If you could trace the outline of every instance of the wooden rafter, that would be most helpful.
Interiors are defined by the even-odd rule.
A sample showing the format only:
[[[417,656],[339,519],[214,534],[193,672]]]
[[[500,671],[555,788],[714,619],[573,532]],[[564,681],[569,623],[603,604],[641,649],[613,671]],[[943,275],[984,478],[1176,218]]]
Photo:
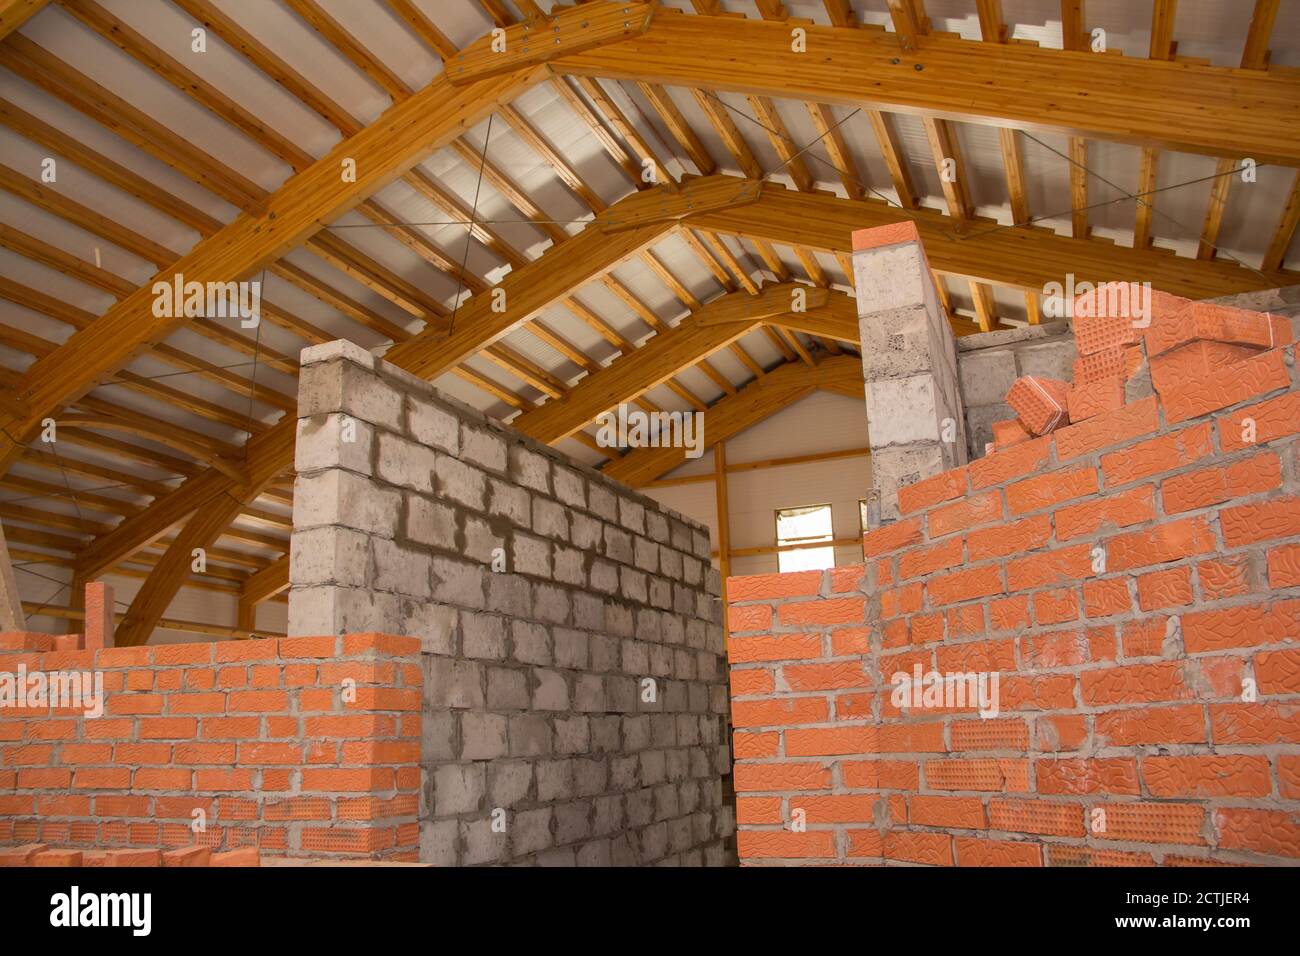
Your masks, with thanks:
[[[1262,70],[1267,67],[1269,58],[1268,48],[1281,0],[1255,0],[1241,62],[1243,69]],[[1291,188],[1268,246],[1263,257],[1262,266],[1265,270],[1281,269],[1300,220],[1300,170],[1296,170]]]
[[[1154,147],[1144,147],[1141,152],[1133,247],[1144,249],[1152,244],[1152,225],[1158,178],[1159,153]],[[1157,0],[1154,4],[1149,55],[1150,59],[1173,60],[1177,44],[1173,37],[1176,8],[1176,0]]]
[[[807,104],[814,127],[832,162],[849,199],[863,199],[867,196],[865,182],[849,148],[842,128],[829,107],[823,104],[811,104]]]
[[[923,121],[935,166],[939,170],[941,186],[950,216],[958,223],[964,225],[972,219],[973,211],[969,190],[969,182],[964,157],[958,145],[952,126],[944,120],[927,117]]]
[[[1071,222],[1072,234],[1077,238],[1087,238],[1090,231],[1088,223],[1088,179],[1087,138],[1073,134],[1068,141],[1068,172],[1071,200]],[[1061,0],[1062,44],[1065,51],[1082,52],[1089,50],[1089,43],[1085,28],[1084,0]]]
[[[1261,70],[1267,67],[1269,56],[1268,47],[1281,0],[1255,0],[1241,64],[1242,68]]]
[[[1300,223],[1300,171],[1297,171],[1277,225],[1263,259],[1262,268],[1266,270],[1278,270],[1283,267],[1285,256]]]
[[[868,110],[867,115],[888,170],[897,195],[900,207],[904,209],[916,209],[919,204],[918,196],[899,140],[891,120],[888,115],[878,110]]]
[[[1136,208],[1133,247],[1139,249],[1146,249],[1151,246],[1153,238],[1152,226],[1153,222],[1154,206],[1157,200],[1155,193],[1158,183],[1158,151],[1152,148],[1144,148],[1141,154],[1137,189],[1138,199]]]
[[[1007,30],[1003,17],[1001,5],[1001,0],[976,0],[977,6],[977,14],[983,40],[987,42],[1005,42]]]
[[[824,5],[833,26],[847,27],[856,25],[855,13],[851,4],[850,0],[824,0]]]
[[[1197,257],[1201,259],[1212,259],[1216,256],[1218,238],[1226,208],[1232,181],[1236,177],[1237,163],[1235,159],[1228,158],[1219,160],[1216,164],[1215,173],[1210,185],[1209,199],[1197,251]]]
[[[957,140],[955,127],[947,120],[933,116],[923,116],[922,121],[949,214],[955,222],[957,232],[964,232],[975,216],[965,158]],[[928,18],[924,14],[923,0],[902,0],[889,6],[895,31],[906,45],[910,37],[929,34]],[[986,284],[971,280],[969,284],[979,325],[982,330],[989,331],[998,326],[993,290]],[[945,312],[952,317],[953,310],[942,279],[934,276],[936,290],[941,290]],[[987,4],[980,8],[981,26],[994,13]],[[887,149],[898,154],[894,161],[902,166],[900,147],[891,140]],[[882,150],[887,148],[882,140]]]
[[[50,0],[0,0],[0,40],[20,27],[48,4]]]

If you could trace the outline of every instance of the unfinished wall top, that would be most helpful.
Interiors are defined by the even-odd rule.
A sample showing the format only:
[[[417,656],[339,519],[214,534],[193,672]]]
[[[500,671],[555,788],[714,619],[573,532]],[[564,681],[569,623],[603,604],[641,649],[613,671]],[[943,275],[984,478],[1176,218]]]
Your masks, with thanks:
[[[1120,380],[1134,357],[1150,365],[1152,393],[1038,437],[1015,438],[983,458],[900,489],[900,519],[865,535],[866,566],[728,580],[740,859],[753,864],[817,862],[997,866],[1293,864],[1300,859],[1300,477],[1300,379],[1287,323],[1271,316],[1163,297],[1145,329],[1124,316],[1088,314],[1083,355]]]

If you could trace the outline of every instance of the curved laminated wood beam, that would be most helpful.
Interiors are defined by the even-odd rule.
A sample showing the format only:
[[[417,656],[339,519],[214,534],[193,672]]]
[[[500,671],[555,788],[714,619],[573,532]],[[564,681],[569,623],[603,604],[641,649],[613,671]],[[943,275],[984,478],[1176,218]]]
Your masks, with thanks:
[[[450,328],[425,328],[411,338],[390,348],[384,359],[423,378],[432,379],[467,360],[546,307],[568,297],[592,279],[604,274],[672,231],[677,221],[664,221],[609,235],[590,223],[582,232],[558,246],[551,247],[543,256],[509,273],[494,290],[470,297],[458,310]]]
[[[754,319],[771,319],[798,309],[806,311],[826,307],[831,301],[834,294],[827,289],[795,282],[785,282],[764,286],[757,295],[729,295],[713,300],[694,314],[693,318],[698,324],[706,326],[724,325],[738,321]],[[785,325],[784,321],[772,324]]]
[[[714,299],[670,329],[657,334],[626,356],[587,376],[560,399],[545,404],[516,418],[511,424],[516,430],[549,444],[573,434],[602,413],[623,402],[631,400],[742,337],[765,320],[789,310],[792,291],[801,287],[791,283],[765,287],[757,297],[738,291]]]
[[[865,401],[865,384],[861,360],[854,356],[849,356],[851,362],[827,361],[820,364],[813,377],[815,385],[818,389]]]
[[[115,634],[116,646],[137,646],[146,643],[189,574],[194,549],[207,547],[215,537],[237,517],[244,507],[244,501],[237,497],[220,495],[208,506],[199,510],[168,547],[136,596]]]
[[[769,324],[858,346],[861,341],[856,301],[853,296],[837,292],[828,292],[825,301],[804,311],[791,311],[767,320]],[[950,315],[949,322],[955,336],[977,334],[983,330],[976,324],[962,318]]]
[[[535,17],[502,28],[473,42],[446,59],[445,68],[453,84],[462,85],[539,64],[557,55],[580,52],[645,32],[655,12],[655,5],[637,0],[625,0],[618,4],[601,3],[588,6],[581,17],[554,15]]]
[[[684,15],[661,9],[644,33],[606,46],[550,60],[549,69],[562,75],[589,76],[878,108],[1196,153],[1300,166],[1300,77],[1290,72],[1246,71],[1182,61],[1162,61],[1120,56],[1096,57],[1088,51],[1055,50],[1027,44],[991,44],[936,33],[917,33],[906,52],[900,51],[899,35],[873,30],[806,25],[806,52],[794,52],[788,24],[761,20]]]
[[[861,361],[855,356],[843,355],[825,359],[812,369],[802,362],[789,362],[752,381],[733,395],[722,398],[704,413],[703,448],[707,450],[719,442],[727,440],[789,405],[831,382],[849,381],[855,374],[860,390],[862,379]],[[647,484],[686,461],[686,449],[681,447],[647,447],[632,451],[603,469],[603,474],[635,487]]]
[[[762,195],[765,183],[761,180],[721,175],[711,175],[688,180],[690,189],[676,190],[670,185],[631,194],[597,220],[602,231],[613,233],[634,229],[640,226],[679,220],[684,216],[712,209],[723,209],[754,202]]]
[[[245,476],[236,464],[209,450],[167,431],[164,427],[146,428],[135,422],[125,422],[108,416],[72,413],[60,415],[56,422],[60,425],[117,431],[139,435],[182,452],[220,472],[234,482],[243,483]]]
[[[856,299],[852,296],[837,291],[819,290],[824,293],[823,299],[815,304],[810,301],[807,309],[800,311],[789,311],[770,320],[770,324],[816,336],[821,336],[857,346],[860,342]]]
[[[683,217],[700,208],[713,208],[720,191],[731,197],[728,209],[758,200],[762,191],[751,189],[735,190],[725,177],[704,177],[693,180],[680,189],[665,186],[629,195],[600,214],[576,236],[546,250],[542,256],[511,271],[490,293],[472,296],[458,309],[452,329],[427,328],[389,350],[384,359],[423,378],[433,379],[504,336],[516,326],[553,303],[564,301],[589,281],[599,278],[677,228]],[[641,219],[641,213],[653,206],[657,214]]]
[[[1105,242],[1062,236],[1047,228],[1001,228],[993,221],[972,220],[964,235],[955,232],[953,219],[934,209],[903,210],[881,201],[850,201],[826,194],[797,193],[769,181],[758,199],[746,205],[700,212],[682,220],[689,227],[839,254],[852,254],[851,234],[856,230],[908,221],[916,223],[932,270],[964,280],[978,280],[1040,293],[1049,282],[1064,283],[1067,272],[1091,282],[1118,281],[1150,281],[1154,288],[1190,299],[1209,298],[1300,283],[1300,273],[1275,270],[1252,270],[1225,260],[1198,260],[1149,249],[1135,249]]]

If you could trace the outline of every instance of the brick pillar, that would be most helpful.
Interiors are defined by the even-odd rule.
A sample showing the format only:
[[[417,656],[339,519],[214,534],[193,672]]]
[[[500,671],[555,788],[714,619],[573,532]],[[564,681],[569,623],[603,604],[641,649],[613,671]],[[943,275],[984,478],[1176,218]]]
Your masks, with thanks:
[[[872,524],[895,520],[899,515],[897,496],[900,487],[966,463],[967,457],[953,333],[937,294],[915,224],[909,222],[853,232],[853,260],[872,464]]]
[[[86,584],[84,592],[85,632],[84,649],[89,650],[114,646],[115,614],[115,606],[113,590],[109,584],[97,581]]]

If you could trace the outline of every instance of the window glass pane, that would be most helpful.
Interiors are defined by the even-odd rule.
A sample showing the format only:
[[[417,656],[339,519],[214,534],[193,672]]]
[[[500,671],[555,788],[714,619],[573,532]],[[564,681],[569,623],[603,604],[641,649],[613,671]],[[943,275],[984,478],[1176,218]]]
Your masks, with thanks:
[[[777,512],[777,529],[778,543],[794,543],[798,541],[817,540],[823,537],[829,537],[832,533],[831,509],[828,504],[806,508],[786,509]]]
[[[830,547],[806,548],[778,553],[778,567],[780,572],[784,572],[827,569],[835,566],[834,548]]]
[[[777,545],[808,544],[833,541],[832,513],[830,505],[812,506],[779,510],[776,514]],[[798,549],[778,552],[778,567],[781,572],[805,570],[815,570],[834,567],[834,547],[806,547]]]

